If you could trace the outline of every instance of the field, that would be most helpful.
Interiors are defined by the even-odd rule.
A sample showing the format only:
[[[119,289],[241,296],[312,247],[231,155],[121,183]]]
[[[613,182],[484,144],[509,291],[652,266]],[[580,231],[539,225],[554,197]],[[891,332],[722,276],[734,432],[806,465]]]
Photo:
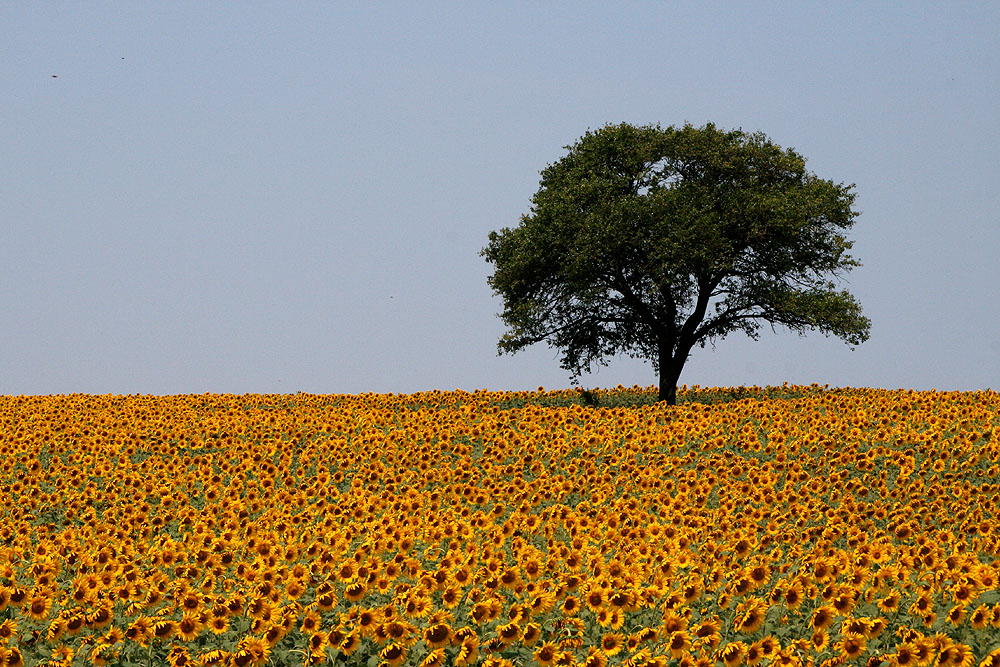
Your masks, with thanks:
[[[890,665],[894,667],[1000,667],[1000,394],[834,389],[815,386],[683,389],[678,407],[654,405],[652,390],[497,392],[431,392],[409,395],[0,396],[0,665],[385,665],[696,666]]]

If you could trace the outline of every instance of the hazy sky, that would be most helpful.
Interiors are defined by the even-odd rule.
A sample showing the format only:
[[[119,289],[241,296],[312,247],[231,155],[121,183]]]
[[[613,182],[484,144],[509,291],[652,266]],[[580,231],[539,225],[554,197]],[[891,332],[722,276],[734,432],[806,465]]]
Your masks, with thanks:
[[[346,393],[571,386],[554,350],[541,345],[514,356],[497,357],[501,303],[485,283],[491,268],[479,255],[490,231],[517,224],[538,186],[538,172],[585,132],[611,122],[716,125],[763,132],[781,146],[796,148],[819,177],[856,184],[860,216],[851,236],[863,266],[850,274],[848,284],[873,322],[871,340],[853,351],[839,339],[768,330],[758,343],[738,334],[692,355],[680,382],[705,385],[804,383],[926,389],[1000,388],[1000,4],[994,2],[458,2],[330,2],[6,2],[0,5],[0,394],[264,392]],[[656,383],[650,365],[625,358],[581,379],[585,387]]]

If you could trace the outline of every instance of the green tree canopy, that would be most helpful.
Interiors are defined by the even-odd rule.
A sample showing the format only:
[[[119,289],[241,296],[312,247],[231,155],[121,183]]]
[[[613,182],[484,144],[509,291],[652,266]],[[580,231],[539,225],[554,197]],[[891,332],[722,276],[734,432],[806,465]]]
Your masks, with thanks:
[[[856,298],[831,282],[859,264],[848,252],[853,244],[843,235],[855,222],[853,186],[822,179],[805,169],[805,159],[791,149],[781,149],[760,132],[724,131],[711,124],[700,127],[634,126],[622,123],[587,132],[558,160],[544,169],[531,208],[516,227],[493,232],[481,254],[496,268],[488,283],[505,303],[501,317],[509,329],[499,341],[499,352],[514,352],[542,340],[562,352],[561,365],[575,376],[619,353],[649,360],[659,374],[659,398],[674,404],[678,377],[693,348],[740,330],[756,340],[762,324],[781,325],[801,334],[812,328],[855,345],[868,339],[870,324]]]

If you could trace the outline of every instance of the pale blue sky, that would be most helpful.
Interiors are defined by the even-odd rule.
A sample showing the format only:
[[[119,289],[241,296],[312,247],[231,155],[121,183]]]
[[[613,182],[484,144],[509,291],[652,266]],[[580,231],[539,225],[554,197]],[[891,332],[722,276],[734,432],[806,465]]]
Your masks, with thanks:
[[[759,343],[738,335],[693,354],[680,381],[708,385],[804,383],[947,389],[1000,388],[1000,4],[993,2],[884,3],[738,2],[471,2],[351,3],[341,2],[6,2],[0,5],[0,393],[407,392],[429,389],[569,387],[554,350],[541,345],[515,356],[496,357],[500,303],[485,284],[490,268],[478,254],[491,230],[516,225],[538,186],[538,172],[584,132],[611,122],[716,125],[766,133],[775,143],[797,149],[820,177],[856,184],[860,217],[852,235],[862,267],[850,274],[848,286],[873,322],[871,340],[853,351],[837,339],[768,331]],[[584,387],[656,383],[649,365],[622,358],[581,380]]]

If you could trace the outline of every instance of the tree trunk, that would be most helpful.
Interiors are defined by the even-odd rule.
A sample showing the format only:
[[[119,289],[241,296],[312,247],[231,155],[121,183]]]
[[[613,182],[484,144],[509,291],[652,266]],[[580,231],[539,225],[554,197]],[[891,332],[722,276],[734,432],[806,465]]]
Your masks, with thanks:
[[[676,405],[676,382],[668,381],[667,374],[663,369],[660,373],[659,384],[658,401],[665,402],[669,405]]]
[[[672,349],[666,345],[661,343],[659,351],[659,384],[658,401],[662,401],[670,405],[676,405],[676,398],[677,382],[687,358],[687,354],[674,354]]]

